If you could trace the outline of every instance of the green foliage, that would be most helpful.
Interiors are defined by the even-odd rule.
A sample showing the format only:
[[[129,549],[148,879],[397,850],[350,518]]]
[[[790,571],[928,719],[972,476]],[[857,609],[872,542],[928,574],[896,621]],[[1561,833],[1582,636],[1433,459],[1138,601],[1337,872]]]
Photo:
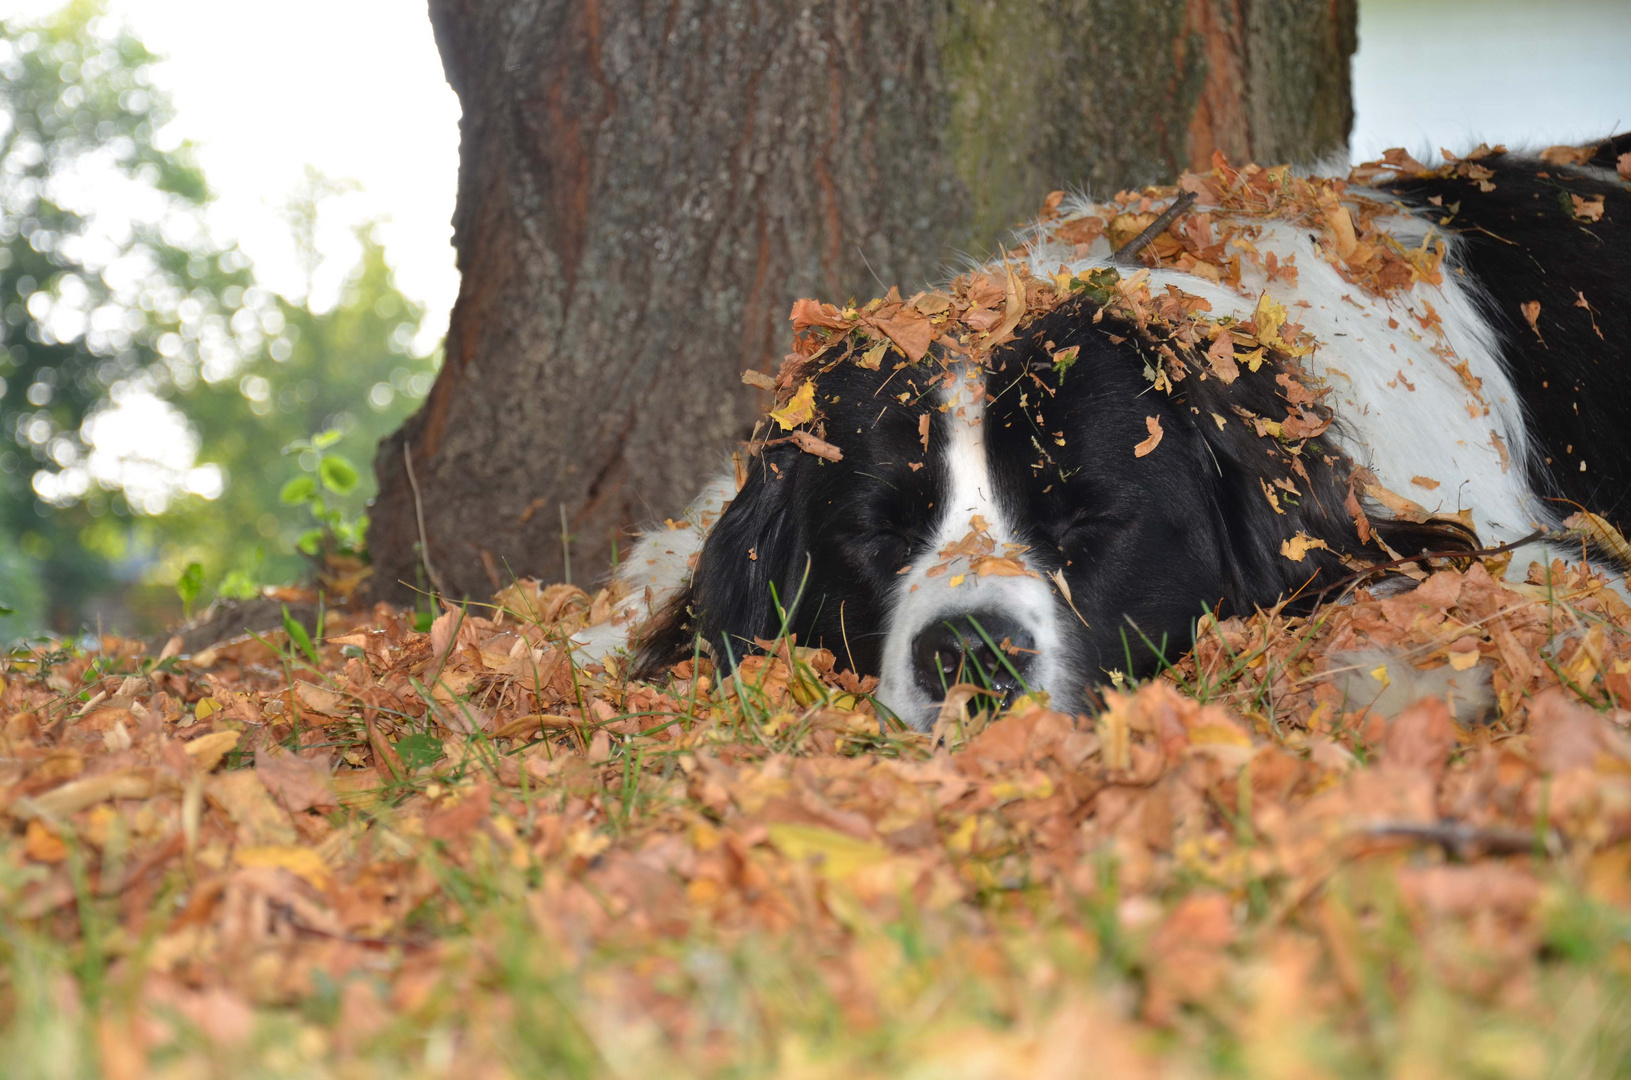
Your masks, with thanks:
[[[173,115],[168,100],[151,85],[152,53],[93,3],[74,3],[41,20],[0,22],[0,532],[19,539],[32,533],[44,592],[51,609],[80,612],[89,598],[116,585],[118,567],[77,539],[101,519],[161,508],[152,489],[131,492],[122,482],[133,463],[105,453],[96,461],[87,422],[116,395],[163,397],[198,381],[206,342],[237,347],[231,287],[241,296],[249,281],[241,254],[209,244],[201,223],[207,188],[187,146],[160,148],[155,134]],[[106,202],[142,208],[130,217],[116,218],[97,209]],[[151,477],[163,466],[151,460],[137,465]],[[189,477],[171,476],[180,488]]]
[[[320,662],[316,650],[309,634],[304,626],[293,617],[285,604],[282,610],[282,619],[284,628],[291,642],[298,647],[308,660],[315,666]]]
[[[186,567],[176,583],[176,591],[182,602],[185,617],[191,618],[193,606],[203,589],[203,568],[200,563],[192,562]]]
[[[279,500],[283,505],[305,507],[317,526],[304,531],[296,541],[295,547],[305,555],[316,556],[325,551],[366,557],[365,539],[368,520],[366,514],[348,515],[343,508],[332,504],[333,497],[350,495],[358,487],[359,475],[350,461],[330,448],[344,436],[341,431],[330,429],[308,439],[296,440],[284,448],[284,455],[294,454],[307,472],[288,481],[279,493]]]
[[[434,764],[442,758],[444,752],[442,739],[426,733],[415,733],[403,737],[397,741],[394,748],[409,772]]]
[[[48,623],[65,633],[100,620],[110,629],[149,632],[176,616],[171,585],[195,562],[217,595],[251,595],[261,582],[292,580],[307,570],[297,546],[358,550],[373,478],[357,469],[428,391],[436,360],[413,349],[424,312],[397,290],[371,227],[358,230],[361,254],[334,306],[319,310],[256,285],[246,257],[211,240],[202,222],[209,191],[187,145],[168,149],[154,137],[173,109],[150,79],[154,55],[95,2],[79,2],[39,20],[0,22],[0,597],[18,613],[0,620],[6,638]],[[286,210],[308,277],[320,261],[313,242],[322,207],[346,188],[313,172]],[[294,455],[301,476],[311,476],[317,490],[279,505],[290,471],[281,449],[303,438],[314,445]],[[159,451],[190,440],[199,448],[190,463]],[[109,215],[107,205],[144,207],[134,218]],[[17,582],[12,565],[36,562]],[[320,449],[314,432],[336,433]],[[116,187],[132,198],[99,198]]]
[[[369,229],[357,233],[362,252],[334,308],[322,312],[282,297],[273,297],[282,322],[277,338],[227,380],[204,382],[177,401],[201,436],[201,461],[218,466],[229,480],[221,496],[211,501],[195,500],[150,523],[158,557],[173,566],[195,558],[206,566],[206,579],[229,583],[290,581],[307,571],[301,553],[361,554],[375,478],[357,465],[372,460],[377,442],[396,429],[429,390],[438,357],[414,354],[411,347],[424,311],[396,289],[382,248]],[[334,187],[316,175],[290,208],[296,238],[304,236]]]

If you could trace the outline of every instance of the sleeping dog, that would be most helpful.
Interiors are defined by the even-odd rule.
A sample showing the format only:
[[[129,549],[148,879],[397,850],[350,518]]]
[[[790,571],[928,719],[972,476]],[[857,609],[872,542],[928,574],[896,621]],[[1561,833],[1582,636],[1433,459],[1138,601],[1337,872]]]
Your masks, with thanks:
[[[1364,570],[1521,541],[1516,564],[1581,550],[1540,535],[1581,510],[1611,573],[1631,499],[1631,135],[1525,157],[1485,148],[1430,169],[1397,151],[1341,182],[1217,162],[1213,171],[1101,204],[1052,199],[1017,254],[957,280],[950,289],[843,309],[803,301],[794,309],[798,348],[774,383],[780,405],[731,474],[711,481],[680,526],[648,533],[617,573],[623,601],[612,621],[579,637],[590,654],[627,643],[646,676],[701,649],[725,666],[782,632],[833,652],[839,667],[879,678],[875,699],[910,725],[927,730],[948,685],[981,681],[996,692],[1045,691],[1067,709],[1113,672],[1142,676],[1191,643],[1197,617],[1311,603]]]

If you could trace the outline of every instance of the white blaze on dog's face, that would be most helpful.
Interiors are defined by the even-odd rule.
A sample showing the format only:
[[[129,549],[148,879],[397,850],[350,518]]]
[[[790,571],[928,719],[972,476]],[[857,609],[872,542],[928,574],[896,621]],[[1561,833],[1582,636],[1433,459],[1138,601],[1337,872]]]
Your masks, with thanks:
[[[927,549],[899,579],[886,621],[878,699],[914,728],[925,729],[932,723],[945,690],[957,682],[987,684],[996,692],[1047,691],[1060,683],[1064,668],[1058,625],[1060,603],[1042,572],[1027,565],[1030,532],[1016,528],[996,489],[985,440],[986,388],[979,372],[956,370],[957,382],[937,390],[945,439],[942,495],[937,505],[938,523]],[[981,666],[958,665],[965,651]]]

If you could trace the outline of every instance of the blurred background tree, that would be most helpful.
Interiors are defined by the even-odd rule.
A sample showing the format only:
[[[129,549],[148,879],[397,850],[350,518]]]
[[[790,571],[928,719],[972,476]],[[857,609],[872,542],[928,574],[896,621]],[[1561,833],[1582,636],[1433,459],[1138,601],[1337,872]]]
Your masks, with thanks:
[[[0,606],[0,639],[45,628],[64,634],[91,626],[147,633],[181,614],[172,585],[189,563],[201,563],[207,591],[249,592],[257,583],[290,580],[302,569],[294,544],[312,524],[307,506],[279,504],[288,481],[317,467],[316,452],[282,453],[289,444],[332,429],[339,437],[323,453],[363,463],[427,392],[437,360],[412,348],[424,312],[398,292],[371,228],[358,231],[361,253],[332,308],[314,308],[309,283],[319,261],[312,241],[323,207],[346,189],[313,172],[286,211],[308,275],[304,296],[284,297],[257,285],[248,258],[211,238],[203,220],[210,192],[188,146],[165,137],[171,105],[152,83],[153,54],[96,3],[76,2],[43,19],[0,23]],[[353,520],[371,495],[371,478],[363,478],[332,507]]]

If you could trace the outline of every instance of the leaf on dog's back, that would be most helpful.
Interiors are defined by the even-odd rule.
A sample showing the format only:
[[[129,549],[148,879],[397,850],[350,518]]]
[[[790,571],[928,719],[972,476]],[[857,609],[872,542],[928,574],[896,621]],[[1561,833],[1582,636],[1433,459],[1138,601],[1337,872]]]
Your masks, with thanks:
[[[1150,436],[1135,446],[1133,452],[1135,457],[1141,458],[1151,453],[1160,443],[1164,434],[1159,418],[1155,416],[1148,416],[1145,421]]]
[[[1281,555],[1294,562],[1302,562],[1308,551],[1315,549],[1323,549],[1328,550],[1328,545],[1324,540],[1307,536],[1304,532],[1299,531],[1295,536],[1283,542],[1281,548]]]
[[[888,318],[873,320],[873,325],[893,342],[915,363],[925,356],[936,332],[927,316],[910,307],[903,307]]]

